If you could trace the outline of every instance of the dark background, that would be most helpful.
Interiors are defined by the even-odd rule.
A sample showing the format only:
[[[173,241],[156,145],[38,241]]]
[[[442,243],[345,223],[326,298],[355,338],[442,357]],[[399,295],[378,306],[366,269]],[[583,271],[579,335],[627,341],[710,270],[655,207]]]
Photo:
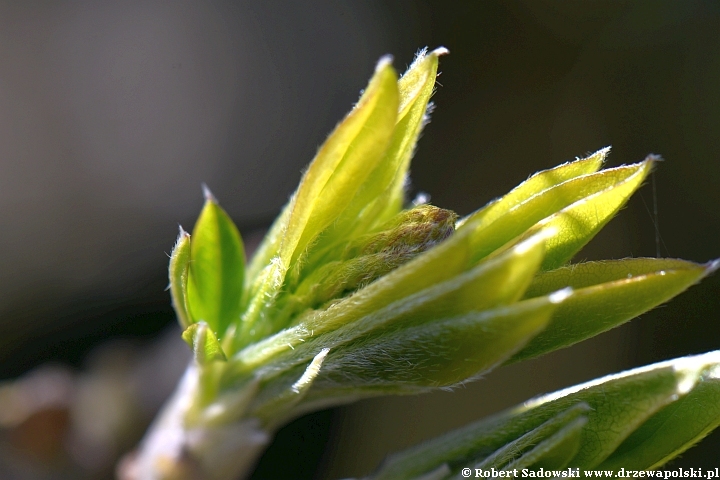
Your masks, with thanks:
[[[420,47],[446,46],[452,54],[442,58],[435,111],[419,145],[412,169],[413,191],[429,192],[434,204],[466,214],[502,194],[534,172],[612,144],[609,166],[638,161],[653,152],[664,157],[651,181],[577,259],[662,255],[704,262],[720,255],[720,2],[669,1],[299,2],[164,2],[123,0],[118,2],[0,1],[0,314],[0,378],[11,379],[49,361],[83,369],[94,346],[118,337],[142,346],[174,322],[166,287],[166,262],[179,224],[191,229],[202,203],[200,182],[206,182],[252,244],[280,209],[324,138],[356,100],[380,55],[392,53],[401,72]],[[355,406],[305,417],[285,428],[261,462],[255,478],[326,478],[367,474],[384,454],[547,391],[632,366],[720,348],[720,277],[715,275],[668,304],[608,334],[537,361],[504,369],[458,392],[367,401]],[[675,465],[718,467],[720,437],[716,433]]]

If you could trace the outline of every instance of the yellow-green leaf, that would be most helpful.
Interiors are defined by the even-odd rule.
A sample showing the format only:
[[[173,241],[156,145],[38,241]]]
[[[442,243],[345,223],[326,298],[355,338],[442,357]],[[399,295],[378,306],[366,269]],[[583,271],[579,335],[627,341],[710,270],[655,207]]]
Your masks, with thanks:
[[[384,212],[378,208],[370,209],[363,213],[363,217],[367,219],[377,214],[377,220],[381,221],[398,211],[403,205],[405,193],[404,189],[411,159],[419,136],[428,118],[428,104],[435,87],[439,56],[448,53],[447,49],[440,47],[428,53],[420,52],[414,62],[398,81],[400,100],[398,120],[387,157],[388,168],[384,169],[392,175],[392,181],[378,200],[378,205],[384,207]]]
[[[329,226],[337,221],[371,172],[382,159],[391,137],[397,116],[398,100],[397,77],[387,57],[379,62],[374,75],[357,105],[336,128],[323,145],[306,172],[288,207],[287,219],[278,224],[278,228],[283,227],[282,233],[274,229],[273,240],[263,248],[261,260],[272,254],[266,265],[259,272],[253,261],[253,270],[258,276],[258,286],[251,288],[251,293],[238,342],[242,345],[271,333],[275,327],[265,313],[283,284],[286,276],[293,263],[306,253],[306,248]],[[272,245],[278,241],[277,249]]]
[[[335,244],[346,241],[341,233],[351,236],[348,232],[353,231],[359,234],[364,232],[398,212],[402,205],[403,185],[415,144],[425,120],[427,106],[434,87],[439,55],[446,53],[446,49],[440,48],[428,53],[421,51],[406,73],[397,81],[399,102],[396,123],[389,146],[382,159],[371,173],[341,217],[330,226],[334,231],[320,238],[314,250],[320,255]],[[292,207],[292,202],[286,206],[273,225],[258,249],[248,268],[248,279],[255,279],[277,254],[288,224]],[[248,285],[246,295],[250,297],[256,294],[260,282],[255,281]],[[315,264],[311,258],[308,263]],[[342,244],[338,250],[342,251]]]
[[[628,470],[652,470],[660,467],[694,445],[720,425],[720,367],[715,365],[704,372],[693,389],[686,395],[662,409],[626,439],[609,458],[599,465],[598,468],[617,471],[621,468]],[[716,360],[720,363],[720,355]]]
[[[640,186],[651,170],[653,165],[653,160],[649,159],[638,164],[627,167],[632,174],[603,190],[579,200],[549,217],[542,220],[528,231],[526,235],[531,235],[538,231],[550,227],[556,229],[556,234],[548,238],[546,258],[541,268],[547,270],[559,267],[568,261],[604,227],[625,204],[630,197]]]
[[[548,247],[553,253],[543,266],[545,270],[585,244],[601,227],[605,225],[639,186],[651,168],[651,161],[646,161],[638,164],[603,170],[599,172],[573,178],[545,190],[514,206],[492,221],[487,222],[481,217],[466,225],[460,231],[472,228],[473,259],[477,261],[521,235],[531,235],[546,227],[552,226],[556,229],[554,237],[548,241]]]
[[[325,142],[303,177],[294,200],[287,230],[284,235],[279,254],[281,261],[288,266],[302,254],[309,243],[341,215],[369,174],[382,159],[391,137],[397,116],[398,102],[397,76],[388,59],[383,59],[378,64],[375,74],[357,105]]]

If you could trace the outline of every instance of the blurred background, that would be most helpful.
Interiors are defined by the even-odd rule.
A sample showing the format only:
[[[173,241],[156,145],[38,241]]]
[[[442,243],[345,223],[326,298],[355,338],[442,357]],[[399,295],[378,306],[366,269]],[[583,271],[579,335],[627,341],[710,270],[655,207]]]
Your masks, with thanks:
[[[704,262],[720,255],[720,3],[712,1],[565,1],[525,0],[470,2],[395,1],[309,2],[149,1],[118,0],[114,2],[0,1],[0,331],[0,479],[112,478],[116,459],[133,448],[185,366],[189,354],[179,338],[165,285],[167,257],[180,224],[190,230],[202,205],[201,182],[207,183],[250,244],[256,243],[296,185],[302,171],[329,132],[355,102],[380,55],[392,53],[401,72],[421,47],[446,46],[452,54],[442,58],[435,110],[413,161],[412,192],[428,192],[434,204],[466,214],[505,192],[534,172],[611,145],[610,166],[639,161],[651,152],[664,156],[652,179],[577,259],[662,255]],[[629,367],[678,356],[720,348],[720,276],[715,275],[671,302],[610,333],[544,358],[497,371],[457,391],[409,398],[376,399],[303,417],[284,428],[260,462],[254,478],[336,478],[368,474],[386,454],[543,393]],[[676,461],[676,466],[717,467],[720,437],[717,433]]]

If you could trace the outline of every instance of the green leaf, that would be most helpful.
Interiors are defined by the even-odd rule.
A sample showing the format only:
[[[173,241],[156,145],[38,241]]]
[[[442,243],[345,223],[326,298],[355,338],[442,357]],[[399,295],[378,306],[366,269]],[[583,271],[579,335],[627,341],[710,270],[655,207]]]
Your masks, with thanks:
[[[606,147],[585,158],[565,163],[554,168],[538,172],[504,196],[494,201],[460,221],[457,228],[461,228],[468,222],[480,220],[485,224],[491,223],[501,217],[514,208],[533,197],[574,178],[594,173],[600,169],[610,151],[610,147]]]
[[[456,276],[467,268],[469,256],[469,230],[462,235],[453,235],[447,240],[367,286],[350,297],[352,302],[343,301],[323,311],[319,311],[297,324],[248,346],[238,354],[241,363],[248,365],[258,365],[279,352],[320,334],[356,320],[383,308],[398,300]]]
[[[568,413],[575,413],[572,409],[548,420],[542,425],[523,435],[519,438],[508,443],[480,462],[474,465],[473,469],[489,470],[493,468],[506,471],[534,467],[538,468],[537,463],[542,463],[544,468],[562,469],[576,455],[579,448],[582,429],[587,423],[587,417],[583,416],[576,417]]]
[[[697,383],[689,393],[661,410],[653,416],[623,442],[611,456],[597,467],[616,471],[622,468],[636,470],[649,470],[658,468],[674,458],[695,444],[720,425],[720,369],[717,365],[720,361],[720,355],[716,355],[715,366],[705,370]]]
[[[561,469],[566,467],[577,453],[581,445],[582,431],[587,422],[587,418],[579,418],[568,424],[562,429],[543,441],[529,452],[519,459],[517,463],[509,465],[508,468],[522,468],[526,465],[535,469]]]
[[[542,397],[524,404],[517,413],[540,417],[565,409],[578,402],[586,402],[592,409],[588,414],[588,423],[583,432],[581,446],[578,453],[569,464],[573,467],[594,468],[607,458],[628,436],[654,414],[692,389],[705,370],[717,360],[717,353],[673,360],[606,377]]]
[[[195,361],[200,365],[205,365],[211,362],[220,360],[225,361],[226,357],[219,343],[217,338],[210,328],[207,323],[201,321],[190,326],[183,332],[182,337],[190,346],[193,351]]]
[[[707,354],[677,359],[613,375],[537,398],[499,415],[462,428],[390,457],[372,478],[376,480],[390,478],[411,478],[447,463],[454,473],[470,462],[476,464],[490,458],[507,459],[503,452],[512,450],[512,441],[517,446],[524,445],[522,438],[529,433],[533,440],[526,445],[540,445],[570,423],[559,420],[573,409],[578,409],[574,418],[584,416],[588,421],[581,429],[578,451],[566,465],[575,468],[626,468],[641,469],[659,465],[699,439],[718,424],[718,404],[720,368],[720,350]],[[577,430],[571,429],[546,444],[572,446],[577,442],[569,437],[577,435]],[[533,466],[541,466],[549,457],[538,456]],[[631,460],[637,453],[639,462],[622,465],[621,460]],[[553,447],[544,451],[559,454],[568,450]],[[556,427],[539,429],[546,421]],[[547,431],[547,435],[536,434],[543,429]]]
[[[382,159],[390,140],[397,115],[398,101],[397,77],[387,58],[379,61],[374,75],[357,105],[337,127],[323,145],[303,177],[298,190],[291,200],[287,220],[277,225],[285,228],[277,237],[277,253],[260,273],[258,286],[252,288],[252,298],[249,302],[238,341],[242,345],[271,333],[275,327],[266,315],[266,311],[282,286],[287,273],[298,259],[306,253],[306,249],[330,224],[341,220],[345,210],[369,174]],[[263,248],[263,258],[275,249],[269,246]]]
[[[188,283],[188,306],[193,319],[205,321],[212,329],[222,336],[230,323],[239,320],[241,312],[241,301],[245,260],[243,247],[239,232],[229,217],[206,188],[206,199],[205,204],[193,230],[191,246],[191,258]]]
[[[473,260],[478,261],[519,236],[533,235],[542,229],[550,227],[555,228],[555,235],[547,241],[548,252],[542,268],[549,269],[561,265],[590,240],[614,215],[640,185],[650,170],[653,163],[649,160],[638,164],[609,169],[571,179],[538,193],[510,209],[493,221],[487,222],[480,218],[462,228],[472,230]]]
[[[475,312],[365,337],[349,345],[338,348],[330,354],[313,387],[319,395],[326,398],[332,394],[323,390],[347,389],[355,393],[366,387],[379,390],[403,390],[407,387],[435,387],[450,386],[486,372],[503,360],[509,357],[545,326],[557,302],[548,297],[535,299],[481,312]]]
[[[190,315],[188,307],[187,290],[189,267],[191,256],[191,246],[190,235],[180,227],[180,232],[177,240],[170,257],[169,268],[169,287],[171,294],[172,302],[178,321],[182,328],[187,328],[193,321]]]
[[[579,403],[569,408],[541,421],[528,417],[517,418],[504,413],[461,428],[398,453],[389,456],[382,464],[376,473],[369,477],[375,480],[399,480],[410,479],[434,469],[440,464],[448,464],[453,472],[459,472],[462,467],[469,467],[489,458],[500,458],[509,450],[502,450],[505,446],[529,440],[526,447],[557,431],[579,419],[585,419],[590,408],[587,404]]]
[[[709,354],[687,357],[660,363],[600,379],[528,402],[519,411],[541,416],[579,401],[587,402],[593,410],[588,414],[589,422],[584,430],[582,445],[578,454],[571,462],[571,466],[585,468],[594,468],[611,455],[628,436],[664,407],[674,402],[694,389],[707,372],[718,368],[719,352],[713,352]]]
[[[700,280],[712,270],[710,266],[672,259],[637,258],[621,260],[590,262],[571,265],[540,274],[535,278],[525,294],[525,299],[547,294],[565,287],[572,287],[575,293],[556,310],[548,327],[512,358],[511,362],[521,361],[569,346],[620,325],[670,299]]]

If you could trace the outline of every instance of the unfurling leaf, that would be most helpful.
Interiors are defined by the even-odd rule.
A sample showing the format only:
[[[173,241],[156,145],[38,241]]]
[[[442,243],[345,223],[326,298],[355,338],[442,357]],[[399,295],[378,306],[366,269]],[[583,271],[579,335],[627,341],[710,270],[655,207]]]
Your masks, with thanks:
[[[180,232],[178,238],[170,256],[169,271],[169,288],[171,293],[172,303],[177,316],[178,321],[183,329],[191,325],[193,321],[188,308],[187,288],[188,284],[189,266],[191,259],[191,243],[189,234],[180,228]]]
[[[195,321],[204,321],[221,336],[230,324],[239,320],[241,312],[241,302],[245,260],[242,242],[238,231],[233,222],[219,205],[211,194],[206,189],[206,199],[204,207],[193,230],[191,246],[191,257],[188,284],[188,300],[190,313]]]

